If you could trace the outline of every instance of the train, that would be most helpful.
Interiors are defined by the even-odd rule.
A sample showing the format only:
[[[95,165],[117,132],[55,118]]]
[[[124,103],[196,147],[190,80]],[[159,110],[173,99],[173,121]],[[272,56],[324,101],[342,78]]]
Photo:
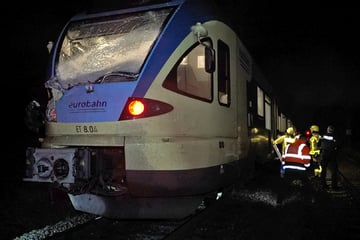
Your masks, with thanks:
[[[219,7],[215,2],[198,0],[174,0],[135,5],[124,8],[84,12],[73,16],[67,22],[52,45],[50,53],[48,74],[43,86],[49,94],[43,115],[45,133],[39,146],[26,146],[26,160],[23,181],[48,184],[65,192],[75,210],[114,219],[179,219],[194,213],[208,198],[215,199],[229,186],[236,182],[247,182],[254,176],[256,165],[271,160],[274,155],[271,140],[293,123],[281,109],[277,93],[266,78],[224,14],[219,13]]]

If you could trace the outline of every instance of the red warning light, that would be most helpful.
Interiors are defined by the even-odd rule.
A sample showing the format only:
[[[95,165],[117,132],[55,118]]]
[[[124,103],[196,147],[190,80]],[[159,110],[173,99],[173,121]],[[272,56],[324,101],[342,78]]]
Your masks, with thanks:
[[[156,116],[167,113],[173,110],[173,108],[170,104],[159,101],[153,99],[141,98],[136,98],[130,97],[132,98],[129,98],[125,106],[126,106],[120,116],[119,120],[132,120]]]
[[[145,109],[145,107],[143,103],[141,101],[137,100],[134,100],[130,103],[129,103],[128,107],[129,113],[133,115],[133,116],[137,116],[143,113]]]

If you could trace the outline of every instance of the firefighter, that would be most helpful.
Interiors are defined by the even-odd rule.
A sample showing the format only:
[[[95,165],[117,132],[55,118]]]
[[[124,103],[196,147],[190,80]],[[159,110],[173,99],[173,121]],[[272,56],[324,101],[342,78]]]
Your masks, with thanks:
[[[312,125],[310,128],[311,134],[310,141],[309,139],[310,147],[310,153],[312,160],[312,164],[314,171],[314,176],[316,177],[320,177],[322,169],[319,156],[320,154],[320,147],[319,143],[321,138],[321,136],[319,132],[319,126],[315,125]]]
[[[276,139],[272,141],[274,145],[282,144],[281,150],[281,154],[283,155],[286,147],[288,144],[295,142],[296,137],[294,128],[292,127],[288,127],[286,131],[286,134],[282,135]]]
[[[304,135],[300,135],[298,139],[297,139],[292,143],[288,145],[285,149],[285,151],[282,157],[282,167],[285,171],[286,172],[288,170],[298,172],[298,171],[303,172],[304,172],[310,167],[311,163],[311,159],[310,150],[306,143],[306,138]]]
[[[279,144],[281,144],[281,155],[283,155],[285,151],[286,146],[287,146],[290,144],[295,142],[296,138],[295,131],[293,127],[288,127],[285,134],[278,137],[277,139],[273,140],[273,145],[277,152],[279,152],[277,146]],[[283,179],[284,172],[280,165],[280,175]],[[279,160],[281,161],[282,160],[280,155]]]

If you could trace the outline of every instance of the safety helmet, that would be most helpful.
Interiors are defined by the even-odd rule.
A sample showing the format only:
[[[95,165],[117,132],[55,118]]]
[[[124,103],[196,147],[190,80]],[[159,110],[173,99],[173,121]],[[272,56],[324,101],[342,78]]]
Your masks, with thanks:
[[[293,127],[289,127],[288,129],[287,127],[286,133],[290,135],[293,135],[294,133],[294,128]]]
[[[327,133],[331,134],[334,133],[335,128],[333,127],[335,126],[329,125],[327,128]]]
[[[311,133],[315,133],[313,132],[319,133],[319,126],[315,125],[312,125],[310,128]]]

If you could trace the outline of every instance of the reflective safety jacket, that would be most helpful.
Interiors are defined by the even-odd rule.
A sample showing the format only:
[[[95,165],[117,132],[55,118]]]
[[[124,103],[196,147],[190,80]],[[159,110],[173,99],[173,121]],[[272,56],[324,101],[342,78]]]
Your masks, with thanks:
[[[319,143],[321,136],[318,134],[313,134],[310,139],[309,141],[310,143],[310,155],[315,156],[319,155],[320,153],[320,148]]]
[[[290,144],[285,148],[285,152],[282,157],[282,169],[286,170],[288,169],[301,171],[305,171],[310,165],[311,158],[310,153],[310,149],[307,145],[306,142],[300,139],[297,139],[294,143]]]
[[[286,135],[283,135],[279,137],[273,141],[273,144],[278,145],[278,144],[282,144],[281,153],[284,154],[286,146],[290,145],[288,144],[294,143],[296,138],[295,137],[295,136],[284,134]]]

